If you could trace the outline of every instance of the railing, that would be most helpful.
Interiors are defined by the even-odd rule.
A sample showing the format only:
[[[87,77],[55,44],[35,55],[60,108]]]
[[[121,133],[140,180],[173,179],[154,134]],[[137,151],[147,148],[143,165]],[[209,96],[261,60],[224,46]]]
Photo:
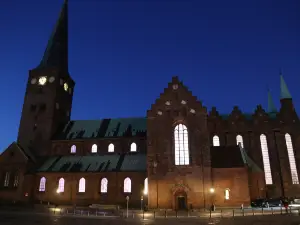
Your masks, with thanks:
[[[221,209],[213,211],[209,210],[203,211],[196,210],[184,211],[158,210],[140,211],[142,210],[128,210],[128,214],[126,210],[112,211],[97,210],[83,209],[70,209],[50,208],[50,212],[54,214],[73,216],[85,216],[108,217],[130,218],[149,219],[172,218],[228,218],[233,217],[254,216],[275,215],[279,215],[290,214],[300,216],[300,209],[292,208],[286,209],[282,207],[277,207],[275,208],[257,208],[235,209]]]

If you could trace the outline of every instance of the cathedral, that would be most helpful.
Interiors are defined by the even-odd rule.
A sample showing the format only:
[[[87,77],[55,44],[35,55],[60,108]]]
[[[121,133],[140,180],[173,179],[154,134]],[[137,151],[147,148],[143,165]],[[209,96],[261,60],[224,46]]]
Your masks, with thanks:
[[[208,207],[212,204],[219,206],[232,206],[249,205],[251,200],[258,198],[300,197],[300,190],[298,174],[300,166],[300,123],[293,105],[292,97],[282,75],[280,75],[281,105],[277,111],[269,91],[268,96],[268,109],[258,105],[254,111],[249,113],[242,112],[236,105],[229,114],[222,114],[214,107],[209,110],[196,98],[177,76],[173,77],[159,96],[141,117],[91,120],[71,120],[72,99],[75,88],[75,82],[68,70],[68,3],[65,1],[55,28],[49,40],[43,56],[38,66],[29,71],[17,140],[5,149],[0,156],[0,202],[18,202],[29,203],[48,202],[53,204],[87,206],[93,204],[125,206],[128,200],[129,208],[140,207],[141,203],[151,209],[198,209]]]

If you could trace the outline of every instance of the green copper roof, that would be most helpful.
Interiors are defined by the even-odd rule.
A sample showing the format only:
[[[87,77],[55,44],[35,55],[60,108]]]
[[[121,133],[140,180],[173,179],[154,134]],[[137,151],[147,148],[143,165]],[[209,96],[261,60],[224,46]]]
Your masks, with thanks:
[[[68,3],[66,0],[64,3],[61,11],[60,16],[57,22],[54,30],[49,40],[45,51],[42,59],[40,63],[37,68],[49,68],[54,67],[68,71]]]
[[[54,140],[71,140],[78,139],[99,138],[122,137],[132,137],[137,136],[142,137],[146,137],[146,133],[147,129],[146,124],[146,117],[139,117],[137,118],[127,118],[113,119],[91,120],[80,120],[72,121],[68,122],[62,131],[57,134],[54,138]]]
[[[280,89],[281,99],[291,99],[292,97],[285,82],[282,73],[280,76]]]
[[[121,172],[123,171],[142,172],[146,171],[146,154],[136,153],[138,154],[124,154],[120,155],[116,154],[110,155],[105,155],[75,156],[58,156],[49,158],[36,172],[110,172],[117,171]]]
[[[274,104],[272,96],[270,90],[268,90],[268,113],[276,113],[277,111],[275,104]]]

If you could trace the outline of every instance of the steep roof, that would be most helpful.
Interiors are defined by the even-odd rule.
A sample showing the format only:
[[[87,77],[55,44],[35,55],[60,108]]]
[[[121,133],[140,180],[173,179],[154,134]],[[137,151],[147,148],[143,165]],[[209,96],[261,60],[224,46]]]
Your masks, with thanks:
[[[124,137],[136,137],[134,136],[142,137],[146,137],[146,133],[147,129],[146,124],[146,117],[138,117],[136,118],[125,118],[113,119],[91,120],[81,120],[71,121],[67,123],[63,130],[56,134],[53,139],[56,140],[70,140],[78,139],[101,138]]]
[[[45,161],[43,165],[37,169],[37,172],[113,172],[117,171],[122,172],[127,172],[131,171],[140,172],[145,172],[147,167],[146,166],[146,154],[137,153],[133,154],[125,154],[101,155],[79,156],[60,156],[52,157]]]

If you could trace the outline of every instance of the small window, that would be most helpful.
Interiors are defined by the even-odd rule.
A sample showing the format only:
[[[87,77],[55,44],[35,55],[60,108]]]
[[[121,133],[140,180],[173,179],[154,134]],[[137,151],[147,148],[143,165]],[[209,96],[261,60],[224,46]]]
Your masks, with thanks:
[[[230,191],[231,190],[227,189],[225,191],[225,197],[224,195],[225,199],[225,200],[229,200],[230,198]]]
[[[19,181],[19,172],[16,172],[14,178],[13,188],[14,187],[18,187]]]
[[[92,146],[91,152],[93,153],[97,153],[97,146],[98,145],[94,144]]]
[[[85,191],[85,178],[81,178],[79,181],[79,185],[78,192],[80,193],[84,193]]]
[[[220,146],[220,141],[218,136],[216,135],[214,136],[213,137],[213,146]]]
[[[71,153],[74,153],[72,154],[76,153],[76,147],[77,146],[73,145],[71,147]]]
[[[124,179],[124,193],[131,193],[131,179],[128,177]]]
[[[64,192],[64,188],[65,182],[64,178],[60,178],[59,180],[57,192],[59,193],[63,193]]]
[[[114,146],[111,142],[111,144],[109,144],[108,148],[108,152],[114,152]]]
[[[100,189],[101,193],[107,193],[108,186],[108,182],[107,178],[102,178],[101,183],[101,191]]]
[[[43,177],[40,179],[39,190],[41,192],[45,192],[46,183],[46,179],[47,178]]]
[[[130,151],[132,152],[136,152],[137,151],[137,147],[136,143],[133,142],[130,147]]]

